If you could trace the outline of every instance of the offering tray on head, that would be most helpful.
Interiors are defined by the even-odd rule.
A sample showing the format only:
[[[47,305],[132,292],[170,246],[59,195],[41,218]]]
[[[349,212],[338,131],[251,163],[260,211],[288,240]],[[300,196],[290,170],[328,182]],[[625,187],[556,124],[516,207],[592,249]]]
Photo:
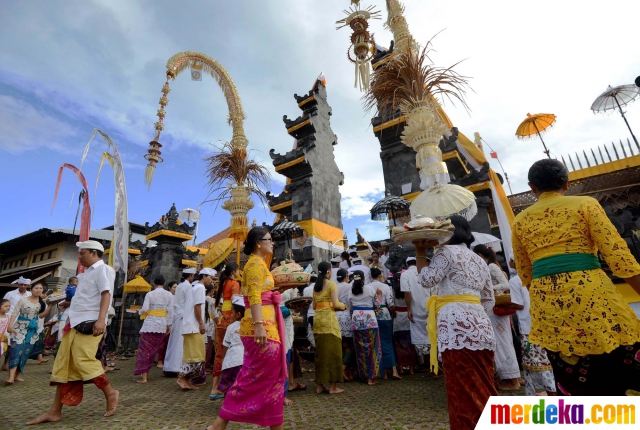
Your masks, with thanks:
[[[290,262],[282,264],[271,271],[274,280],[275,288],[281,290],[309,284],[310,274],[305,272],[301,266],[294,262]]]
[[[311,306],[313,299],[310,297],[296,297],[285,302],[285,305],[290,308],[300,308],[300,310],[306,309],[310,306]]]
[[[413,242],[413,241],[430,240],[437,240],[441,244],[449,240],[453,235],[453,231],[440,229],[431,229],[428,228],[424,229],[407,231],[393,235],[392,240],[400,245]]]
[[[510,303],[511,303],[511,299],[510,294],[498,294],[500,295],[495,295],[495,305],[497,306],[504,305]]]

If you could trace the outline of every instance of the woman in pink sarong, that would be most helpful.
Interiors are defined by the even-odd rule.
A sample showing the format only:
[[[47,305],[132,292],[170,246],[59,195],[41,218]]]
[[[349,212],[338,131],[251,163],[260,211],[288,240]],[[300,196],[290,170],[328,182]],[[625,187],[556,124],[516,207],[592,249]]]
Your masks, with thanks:
[[[274,281],[264,258],[273,253],[273,243],[270,233],[266,228],[256,227],[250,231],[244,244],[244,252],[249,258],[244,268],[241,292],[244,297],[246,311],[240,327],[240,334],[244,347],[244,358],[242,369],[225,397],[217,419],[207,430],[220,430],[225,429],[229,421],[249,423],[280,430],[283,429],[283,410],[284,384],[287,377],[286,354],[284,346],[284,324],[279,305],[281,301],[280,293],[273,291]]]

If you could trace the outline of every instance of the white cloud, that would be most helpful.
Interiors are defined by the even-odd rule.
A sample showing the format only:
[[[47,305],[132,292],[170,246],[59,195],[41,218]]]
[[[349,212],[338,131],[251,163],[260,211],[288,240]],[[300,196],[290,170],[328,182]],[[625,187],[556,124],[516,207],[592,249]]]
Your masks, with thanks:
[[[68,140],[76,136],[76,130],[66,122],[38,109],[26,102],[7,95],[0,95],[0,150],[5,150],[11,153],[19,153],[43,147],[61,150],[68,148]]]

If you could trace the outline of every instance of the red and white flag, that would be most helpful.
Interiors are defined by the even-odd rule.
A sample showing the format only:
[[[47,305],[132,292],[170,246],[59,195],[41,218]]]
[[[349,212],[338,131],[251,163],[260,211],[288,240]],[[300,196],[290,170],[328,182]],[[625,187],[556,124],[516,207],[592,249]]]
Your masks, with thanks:
[[[497,152],[493,151],[491,151],[490,154],[491,158],[493,158],[498,159],[498,155]]]

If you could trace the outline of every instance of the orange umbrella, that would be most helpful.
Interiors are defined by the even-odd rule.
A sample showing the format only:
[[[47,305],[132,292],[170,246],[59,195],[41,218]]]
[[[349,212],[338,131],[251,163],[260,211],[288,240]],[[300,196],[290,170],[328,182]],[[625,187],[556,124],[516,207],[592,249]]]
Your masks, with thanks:
[[[532,115],[528,113],[526,118],[518,127],[516,131],[516,135],[519,139],[524,140],[537,134],[540,138],[545,149],[543,152],[550,158],[550,153],[543,140],[541,134],[546,129],[552,127],[556,120],[556,116],[553,114],[546,114],[544,113]]]
[[[217,266],[230,255],[233,250],[235,241],[233,238],[225,238],[215,243],[207,252],[204,258],[203,265],[205,267],[213,268]]]

